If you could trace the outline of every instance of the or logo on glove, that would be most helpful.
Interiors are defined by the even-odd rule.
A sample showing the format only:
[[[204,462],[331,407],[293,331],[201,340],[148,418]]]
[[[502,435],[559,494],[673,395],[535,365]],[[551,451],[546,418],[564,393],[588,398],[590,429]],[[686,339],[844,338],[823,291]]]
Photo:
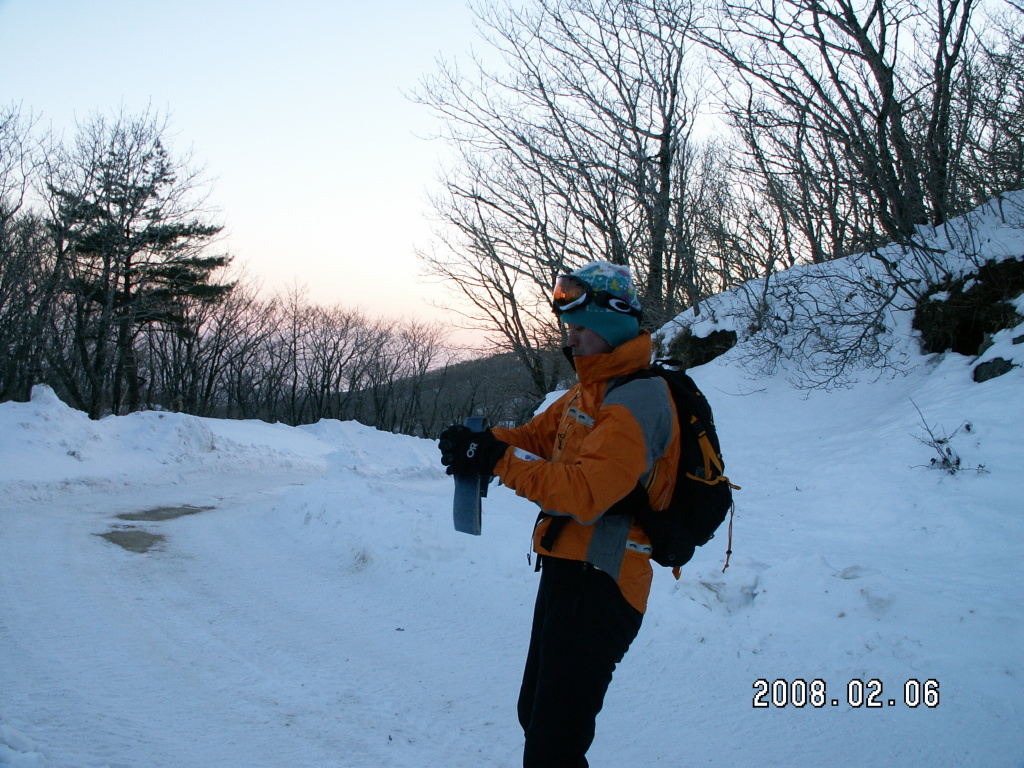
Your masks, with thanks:
[[[444,430],[440,435],[439,446],[442,455],[441,460],[448,475],[476,473],[488,478],[493,475],[494,466],[508,448],[508,444],[495,438],[489,429],[483,432],[474,432],[462,425],[453,425]]]

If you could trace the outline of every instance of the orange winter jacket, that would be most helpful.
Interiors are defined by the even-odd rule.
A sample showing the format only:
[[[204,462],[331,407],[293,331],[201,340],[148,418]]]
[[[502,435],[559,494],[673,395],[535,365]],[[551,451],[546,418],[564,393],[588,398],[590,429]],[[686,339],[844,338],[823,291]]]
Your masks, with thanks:
[[[650,334],[643,330],[640,336],[615,348],[611,353],[574,358],[579,383],[524,426],[516,428],[493,428],[495,437],[544,460],[525,459],[519,451],[508,450],[494,468],[502,483],[540,506],[546,515],[539,520],[534,532],[534,551],[542,555],[589,562],[614,577],[627,601],[640,612],[645,612],[652,579],[649,539],[629,516],[603,514],[642,482],[655,509],[664,509],[671,495],[681,448],[674,404],[666,382],[659,377],[637,379],[607,391],[613,380],[649,366],[652,349]],[[566,516],[570,518],[549,552],[540,544],[552,516]]]

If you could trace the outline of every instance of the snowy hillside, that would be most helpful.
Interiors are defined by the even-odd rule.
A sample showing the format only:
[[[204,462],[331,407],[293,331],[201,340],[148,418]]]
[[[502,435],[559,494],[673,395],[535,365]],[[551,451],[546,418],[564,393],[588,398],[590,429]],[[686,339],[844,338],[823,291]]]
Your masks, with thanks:
[[[38,387],[31,403],[0,405],[0,765],[24,767],[295,768],[364,767],[511,768],[521,764],[521,736],[514,712],[537,576],[526,562],[535,508],[502,487],[491,487],[480,538],[453,532],[450,483],[438,463],[435,443],[335,421],[299,428],[150,412],[92,422]],[[751,378],[736,364],[744,345],[691,372],[714,405],[730,476],[738,485],[732,565],[724,574],[725,535],[701,549],[678,582],[658,571],[644,627],[613,681],[589,758],[596,768],[691,765],[736,768],[1024,766],[1024,489],[1024,366],[979,385],[972,381],[973,360],[955,354],[920,356],[906,316],[895,316],[896,345],[907,357],[907,372],[828,392],[795,390],[784,367],[770,378]],[[933,469],[922,418],[934,429],[949,433],[967,471],[952,475]],[[1024,254],[1023,234],[992,219],[984,241],[995,257]],[[1021,328],[1001,334],[988,352],[1024,364]]]

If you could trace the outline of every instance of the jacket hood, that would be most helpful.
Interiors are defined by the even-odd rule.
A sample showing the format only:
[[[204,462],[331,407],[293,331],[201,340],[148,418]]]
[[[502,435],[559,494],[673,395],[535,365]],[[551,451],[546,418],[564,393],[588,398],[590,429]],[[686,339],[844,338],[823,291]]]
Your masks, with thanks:
[[[620,345],[608,353],[574,357],[568,347],[563,350],[576,371],[579,380],[583,385],[626,375],[640,369],[649,367],[653,350],[653,345],[650,332],[642,329],[638,336]]]

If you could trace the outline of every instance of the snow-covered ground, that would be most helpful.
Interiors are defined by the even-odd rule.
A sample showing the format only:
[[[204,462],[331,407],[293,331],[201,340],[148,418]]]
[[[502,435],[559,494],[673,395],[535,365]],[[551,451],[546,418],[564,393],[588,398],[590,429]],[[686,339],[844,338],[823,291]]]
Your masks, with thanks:
[[[522,749],[515,705],[537,578],[527,560],[535,508],[506,489],[492,485],[480,538],[452,530],[451,481],[440,468],[435,442],[382,433],[354,423],[326,422],[299,428],[150,412],[92,422],[38,387],[31,403],[0,405],[0,764],[26,768],[517,767]],[[914,357],[908,374],[830,392],[804,392],[789,387],[784,374],[752,380],[734,363],[735,351],[691,372],[714,404],[730,477],[739,484],[732,565],[724,574],[725,531],[700,550],[679,581],[659,569],[644,626],[613,681],[590,756],[593,766],[856,767],[1024,766],[1024,489],[1024,367],[979,385],[971,380],[972,361],[957,355]],[[957,433],[952,444],[970,470],[951,476],[932,468],[921,414],[934,429]],[[102,536],[113,532],[157,535],[151,549],[134,552]],[[1005,331],[990,352],[1024,363],[1022,348]],[[123,518],[162,507],[191,513],[152,521]]]

